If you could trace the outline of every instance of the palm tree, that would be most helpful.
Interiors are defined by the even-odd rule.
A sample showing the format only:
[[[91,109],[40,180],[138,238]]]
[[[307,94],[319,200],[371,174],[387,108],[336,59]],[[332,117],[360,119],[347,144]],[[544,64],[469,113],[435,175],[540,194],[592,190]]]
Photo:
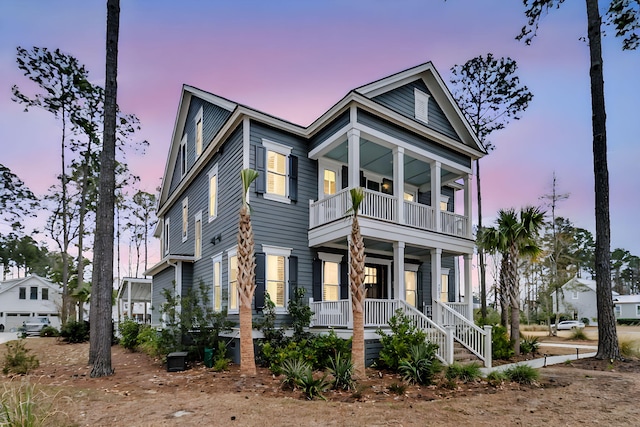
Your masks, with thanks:
[[[503,236],[496,227],[485,227],[479,229],[477,237],[477,244],[480,249],[486,253],[496,255],[498,252],[501,256],[498,288],[496,290],[496,296],[499,300],[501,312],[501,325],[506,328],[509,322],[508,320],[509,300],[507,297],[508,291],[504,273],[508,270],[509,259]]]
[[[237,262],[238,270],[237,279],[239,295],[240,341],[240,368],[242,374],[255,375],[256,370],[252,331],[252,302],[255,290],[255,272],[254,239],[250,215],[250,207],[247,201],[247,195],[250,185],[258,176],[258,172],[251,169],[243,169],[241,175],[243,188],[242,203],[239,214],[239,220]]]
[[[349,246],[350,254],[350,264],[349,279],[352,302],[353,324],[352,353],[352,361],[356,377],[364,379],[366,377],[365,368],[364,327],[364,304],[365,290],[364,286],[365,252],[363,239],[360,230],[358,219],[358,212],[361,204],[364,199],[364,192],[362,188],[354,188],[350,190],[351,202],[351,209],[347,212],[352,214],[352,222],[351,237]]]

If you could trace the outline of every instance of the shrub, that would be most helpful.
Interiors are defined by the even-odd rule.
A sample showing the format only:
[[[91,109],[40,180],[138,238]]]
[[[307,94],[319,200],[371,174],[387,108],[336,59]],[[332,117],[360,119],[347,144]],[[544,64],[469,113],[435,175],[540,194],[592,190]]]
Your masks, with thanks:
[[[629,358],[633,357],[638,358],[640,357],[640,341],[636,340],[626,339],[619,339],[619,346],[622,356]]]
[[[466,365],[462,365],[456,362],[448,366],[445,373],[445,379],[450,380],[458,379],[466,383],[467,382],[475,381],[477,379],[481,377],[480,365],[476,363]]]
[[[284,375],[284,379],[282,381],[283,387],[286,387],[295,390],[304,374],[308,371],[311,371],[311,368],[309,364],[299,359],[287,359],[283,361],[281,366],[282,374]]]
[[[152,357],[158,357],[162,355],[159,350],[160,334],[157,330],[149,325],[140,325],[140,326],[137,338],[138,344],[138,349],[148,355]]]
[[[535,369],[528,365],[524,364],[520,364],[507,369],[504,372],[504,374],[508,380],[522,384],[532,384],[537,380],[539,376],[539,372]]]
[[[585,326],[589,326],[590,322],[590,319],[585,317],[584,317],[579,320],[585,324]]]
[[[312,400],[317,397],[326,400],[322,394],[324,392],[330,387],[330,383],[327,379],[327,375],[322,373],[322,376],[314,375],[314,372],[310,369],[304,371],[298,382],[298,385],[307,399]]]
[[[496,326],[492,328],[492,358],[496,360],[508,359],[514,355],[513,343],[508,336],[506,327],[500,326]]]
[[[574,328],[576,329],[572,329],[569,339],[572,340],[587,340],[589,339],[584,332],[584,328]]]
[[[231,359],[227,357],[227,346],[223,340],[218,341],[218,346],[213,356],[213,367],[214,371],[219,372],[227,370],[228,366],[231,361]]]
[[[487,378],[488,383],[494,386],[496,386],[500,385],[505,381],[507,380],[507,377],[504,372],[496,370],[494,370],[488,374],[486,380]]]
[[[19,340],[6,343],[7,348],[7,352],[4,363],[3,372],[5,375],[10,373],[14,374],[23,375],[28,373],[39,366],[39,361],[35,355],[28,355],[30,350],[25,348],[25,342],[23,338]]]
[[[481,328],[486,325],[495,325],[500,323],[501,319],[500,312],[490,307],[487,307],[487,315],[483,322],[481,315],[481,309],[474,309],[474,320],[477,326]]]
[[[388,390],[392,393],[396,394],[396,395],[400,396],[404,395],[405,392],[407,387],[405,384],[399,383],[393,383],[388,386]]]
[[[376,332],[380,335],[380,339],[382,346],[379,356],[382,364],[392,370],[398,370],[402,362],[410,357],[410,353],[412,348],[426,342],[426,334],[415,326],[412,320],[402,312],[399,308],[389,321],[390,334],[385,333],[380,327]]]
[[[120,345],[126,349],[131,350],[135,350],[139,344],[138,337],[140,330],[140,324],[135,321],[131,319],[127,318],[119,324],[118,328],[121,336],[120,341]]]
[[[521,336],[520,350],[522,354],[533,354],[537,353],[540,345],[538,337],[534,336]]]
[[[422,385],[430,385],[435,374],[441,370],[441,366],[439,361],[436,357],[436,351],[438,347],[437,344],[421,342],[420,344],[412,346],[410,350],[407,358],[402,360],[399,366],[399,370],[404,380],[411,383],[416,383]]]
[[[49,326],[44,326],[40,332],[40,337],[57,337],[61,334],[60,333],[55,327]]]
[[[88,322],[69,321],[64,325],[63,325],[60,331],[60,336],[63,337],[63,340],[70,343],[80,343],[88,341],[89,337],[89,326]]]
[[[307,340],[307,342],[311,349],[314,355],[313,362],[313,369],[322,370],[330,367],[329,362],[332,358],[334,358],[339,354],[345,355],[350,354],[351,348],[351,338],[345,339],[338,337],[333,329],[329,334],[324,334],[314,335]]]
[[[61,413],[54,409],[54,401],[57,395],[51,396],[38,389],[27,381],[21,381],[19,385],[10,382],[2,384],[4,388],[0,398],[0,425],[5,426],[30,426],[35,427],[55,425],[68,425],[63,418]]]
[[[304,301],[305,289],[300,287],[299,288],[295,288],[293,298],[290,299],[288,303],[288,312],[291,318],[291,323],[293,331],[293,340],[299,340],[308,337],[309,333],[305,330],[309,327],[313,314],[309,305]]]
[[[352,377],[354,367],[350,357],[339,352],[338,352],[335,357],[331,357],[330,360],[329,372],[333,377],[333,388],[336,389],[348,390],[353,388],[354,384]]]

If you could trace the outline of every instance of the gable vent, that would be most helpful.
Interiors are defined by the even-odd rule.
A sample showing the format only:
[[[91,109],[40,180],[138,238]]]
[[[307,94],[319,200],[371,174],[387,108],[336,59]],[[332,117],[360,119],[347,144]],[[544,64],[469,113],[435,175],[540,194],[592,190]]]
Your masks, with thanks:
[[[415,105],[415,118],[425,123],[428,123],[428,103],[430,96],[427,94],[417,89],[414,89]]]

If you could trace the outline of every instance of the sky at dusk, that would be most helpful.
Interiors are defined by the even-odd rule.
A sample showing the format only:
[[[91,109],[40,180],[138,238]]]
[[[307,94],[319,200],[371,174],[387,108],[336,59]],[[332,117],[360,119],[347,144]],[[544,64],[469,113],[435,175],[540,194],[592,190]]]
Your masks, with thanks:
[[[142,178],[141,188],[153,193],[163,175],[182,85],[188,84],[306,127],[353,88],[431,60],[447,83],[451,67],[479,55],[510,56],[518,62],[520,79],[535,96],[522,118],[489,138],[497,148],[482,161],[483,209],[486,224],[492,224],[498,209],[543,204],[539,197],[550,192],[555,171],[559,192],[571,195],[557,206],[557,215],[569,218],[574,224],[595,234],[589,67],[584,2],[569,1],[543,18],[537,37],[530,47],[514,39],[526,21],[521,0],[416,0],[166,1],[121,0],[118,84],[118,102],[123,112],[137,114],[143,127],[136,138],[151,143],[144,156],[129,156],[131,170]],[[1,0],[0,13],[0,162],[17,174],[35,193],[42,196],[58,174],[60,126],[49,112],[34,110],[24,114],[22,106],[10,100],[13,83],[28,91],[35,87],[16,67],[16,46],[59,48],[88,66],[92,81],[103,85],[107,1],[67,0]],[[620,41],[610,36],[603,43],[609,160],[612,249],[620,246],[640,256],[640,177],[636,168],[640,168],[640,52],[622,52]],[[153,253],[151,264],[159,259],[159,253]]]

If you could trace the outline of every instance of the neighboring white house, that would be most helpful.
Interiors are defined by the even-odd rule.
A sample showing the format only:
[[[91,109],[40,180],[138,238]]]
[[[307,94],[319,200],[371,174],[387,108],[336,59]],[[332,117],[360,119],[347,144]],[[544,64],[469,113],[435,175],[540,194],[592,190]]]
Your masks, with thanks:
[[[574,277],[561,287],[560,298],[558,303],[556,299],[556,292],[552,292],[552,301],[554,309],[559,303],[559,313],[567,314],[574,319],[579,319],[588,318],[591,324],[598,322],[597,320],[596,281]],[[612,291],[613,298],[619,298],[619,293]]]
[[[614,311],[616,319],[636,319],[640,320],[640,295],[619,295],[613,297],[614,307]]]
[[[0,283],[0,329],[8,331],[19,327],[37,317],[48,317],[53,327],[60,328],[60,318],[59,313],[62,300],[60,287],[48,280],[36,275],[31,275],[24,278],[11,279]]]
[[[152,279],[125,277],[122,281],[118,291],[117,300],[117,308],[118,312],[114,315],[114,320],[119,321],[125,318],[131,318],[141,323],[150,323],[151,319],[151,307]],[[132,307],[131,311],[128,307]]]

